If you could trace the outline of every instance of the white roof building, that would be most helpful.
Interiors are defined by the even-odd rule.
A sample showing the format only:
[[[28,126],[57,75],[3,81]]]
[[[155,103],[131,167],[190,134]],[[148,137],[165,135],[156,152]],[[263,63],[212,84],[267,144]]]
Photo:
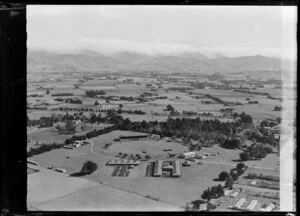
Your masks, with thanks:
[[[185,158],[191,157],[195,157],[196,155],[196,153],[194,152],[185,152],[184,154],[183,152],[181,156]]]
[[[235,205],[234,207],[238,209],[240,209],[242,205],[243,205],[246,200],[245,198],[241,198]]]
[[[247,205],[246,210],[251,211],[252,211],[257,204],[258,203],[257,200],[252,200],[248,206]]]

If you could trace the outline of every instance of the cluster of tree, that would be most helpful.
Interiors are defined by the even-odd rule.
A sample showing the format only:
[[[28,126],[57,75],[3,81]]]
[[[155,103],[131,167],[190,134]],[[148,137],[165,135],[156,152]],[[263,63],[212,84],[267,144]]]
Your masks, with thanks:
[[[178,91],[183,92],[187,90],[191,90],[194,88],[190,87],[169,87],[168,90],[174,91]]]
[[[252,124],[253,121],[252,116],[249,115],[244,113],[243,111],[240,115],[240,118],[243,123],[248,123]]]
[[[52,144],[41,144],[39,147],[35,148],[30,148],[30,149],[27,154],[27,157],[31,157],[35,155],[41,154],[45,152],[51,151],[51,150],[60,148],[65,144],[56,144],[55,142]]]
[[[136,100],[141,103],[149,101],[145,98],[141,97],[135,97],[129,96],[131,97],[122,96],[118,98],[120,99],[119,100],[129,101],[133,101]],[[114,100],[115,96],[100,96],[99,98],[107,101],[105,102],[108,103],[112,100]]]
[[[201,103],[208,104],[213,104],[215,102],[211,101],[201,101]]]
[[[197,89],[204,89],[205,87],[205,83],[192,83],[191,86]]]
[[[59,96],[57,97],[64,96],[74,96],[74,94],[72,93],[57,93],[55,94],[50,95],[53,96]]]
[[[58,108],[52,109],[53,111],[57,110],[62,111],[70,111],[87,112],[91,112],[108,113],[115,112],[115,113],[119,112],[119,114],[124,113],[134,115],[143,115],[147,114],[143,111],[139,110],[127,110],[117,111],[114,109],[102,109],[84,108],[74,108],[64,107],[60,107]]]
[[[169,117],[175,117],[180,115],[180,113],[178,111],[174,110],[173,110],[169,113]]]
[[[209,94],[205,94],[206,97],[211,99],[217,102],[218,103],[224,104],[226,102],[221,99],[217,97],[213,96]]]
[[[175,110],[174,107],[169,104],[168,104],[166,108],[166,111],[174,111]]]
[[[126,110],[118,109],[118,114],[122,114],[122,113],[134,115],[144,115],[147,114],[143,111],[139,110]]]
[[[252,145],[248,147],[248,149],[241,153],[240,154],[240,159],[243,161],[245,161],[253,159],[261,159],[265,157],[269,154],[273,152],[273,151],[272,147],[264,144],[258,143],[253,143]]]
[[[202,149],[202,145],[201,144],[198,144],[194,145],[190,145],[189,148],[190,151],[200,151]]]
[[[258,101],[248,101],[248,104],[258,104],[260,102]]]
[[[221,144],[221,147],[228,149],[239,149],[241,146],[241,140],[238,138],[234,138],[232,139],[228,139],[224,141],[225,142]]]
[[[238,163],[236,167],[236,168],[231,169],[230,173],[224,171],[219,174],[218,179],[220,181],[226,181],[224,186],[230,189],[231,189],[234,183],[234,181],[238,180],[239,176],[240,176],[244,173],[246,168],[247,168],[245,164],[243,163]]]
[[[266,144],[270,144],[271,146],[275,146],[275,147],[279,145],[279,142],[275,140],[272,134],[265,134],[261,135],[256,132],[251,132],[250,134],[249,132],[248,139],[251,140],[255,140],[260,143]]]
[[[43,116],[39,118],[41,119],[35,120],[30,120],[28,116],[27,117],[27,126],[34,126],[39,125],[40,128],[47,127],[52,127],[54,123],[56,123],[58,120],[52,117],[47,117]]]
[[[269,96],[269,93],[261,92],[257,92],[249,91],[238,89],[234,89],[235,92],[247,93],[248,94],[260,95]]]
[[[131,122],[128,118],[124,119],[123,117],[112,111],[108,113],[106,120],[109,123],[114,124],[114,126],[106,128],[102,130],[98,131],[92,131],[87,134],[88,138],[93,137],[119,129],[120,130],[127,130],[157,134],[162,137],[166,136],[170,137],[174,136],[179,138],[182,137],[191,138],[202,142],[209,138],[215,142],[221,143],[225,141],[226,137],[225,133],[229,135],[230,128],[234,128],[238,126],[239,123],[235,122],[228,122],[224,123],[217,120],[206,120],[202,121],[198,118],[194,119],[188,119],[184,118],[180,119],[174,119],[170,118],[165,122],[150,121],[150,122],[145,121],[139,122]]]
[[[191,116],[194,115],[198,115],[198,113],[193,111],[183,111],[183,115],[187,115]]]
[[[218,186],[214,186],[211,188],[208,187],[208,189],[204,190],[202,195],[201,196],[202,199],[209,201],[213,198],[217,198],[223,196],[224,196],[224,190],[220,183]]]
[[[203,142],[206,140],[212,140],[216,143],[223,143],[226,139],[226,135],[230,134],[231,127],[233,131],[239,126],[240,122],[221,122],[217,119],[211,120],[200,120],[200,118],[191,119],[187,118],[178,118],[174,119],[170,117],[166,122],[162,122],[152,121],[148,122],[144,121],[140,122],[132,122],[128,119],[124,120],[120,119],[119,120],[124,122],[123,126],[124,130],[129,130],[157,134],[163,137],[165,136],[170,137],[174,136],[178,138],[189,138],[195,140],[199,140],[199,142]]]
[[[102,90],[98,91],[100,90],[88,90],[90,91],[86,91],[85,94],[88,98],[89,97],[93,98],[99,95],[105,95],[106,93]]]
[[[82,104],[83,103],[82,100],[81,100],[77,98],[69,98],[65,99],[61,98],[56,98],[53,100],[60,102],[62,102],[74,104]]]
[[[234,102],[234,105],[244,105],[240,102]]]
[[[76,132],[75,127],[75,123],[71,120],[67,120],[64,126],[65,127],[61,127],[59,123],[55,128],[59,131],[60,134],[74,134]]]
[[[263,120],[260,122],[260,126],[261,128],[266,127],[273,127],[277,125],[277,123],[273,121]]]
[[[206,113],[206,112],[198,114],[201,116],[210,117],[214,116],[213,115],[213,114],[209,112]]]
[[[43,95],[35,94],[30,94],[32,95],[27,95],[27,97],[43,97]]]
[[[88,161],[90,160],[87,161],[84,163],[82,168],[80,172],[83,175],[88,175],[92,173],[98,169],[98,165],[92,161]]]
[[[273,110],[276,111],[281,111],[282,109],[282,107],[280,106],[275,106]]]
[[[253,173],[248,173],[247,177],[246,175],[245,178],[250,179],[258,179],[270,181],[275,181],[279,182],[280,181],[280,177],[276,176],[268,175],[264,175],[260,173],[261,174]]]
[[[281,100],[281,98],[277,98],[270,95],[267,96],[268,99],[277,100]]]
[[[62,98],[56,98],[53,100],[60,102],[64,102],[64,99]]]
[[[169,97],[165,96],[159,96],[155,97],[155,99],[167,99]]]
[[[83,140],[88,139],[99,136],[100,135],[101,135],[112,132],[113,131],[118,129],[118,127],[114,125],[114,126],[103,128],[105,129],[95,130],[88,132],[84,135],[79,136],[75,135],[70,138],[69,138],[65,140],[65,144],[71,144],[75,142],[73,141],[79,140]]]
[[[69,99],[65,99],[65,103],[78,104],[82,104],[83,103],[82,100],[81,100],[78,98],[67,98]]]
[[[27,106],[27,110],[47,110],[47,107],[43,107],[31,106]]]
[[[148,96],[158,96],[158,94],[156,93],[148,92],[144,92],[139,96],[143,97]]]
[[[125,101],[134,101],[135,98],[131,96],[130,97],[122,96],[121,95],[120,100]]]

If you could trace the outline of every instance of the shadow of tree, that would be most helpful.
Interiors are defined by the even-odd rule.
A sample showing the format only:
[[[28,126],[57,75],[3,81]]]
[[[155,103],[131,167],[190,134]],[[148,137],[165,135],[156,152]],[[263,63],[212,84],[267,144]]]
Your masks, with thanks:
[[[78,177],[86,175],[81,172],[75,172],[77,173],[73,173],[68,176],[73,177]]]
[[[213,181],[220,182],[225,182],[223,181],[218,178],[214,178]]]

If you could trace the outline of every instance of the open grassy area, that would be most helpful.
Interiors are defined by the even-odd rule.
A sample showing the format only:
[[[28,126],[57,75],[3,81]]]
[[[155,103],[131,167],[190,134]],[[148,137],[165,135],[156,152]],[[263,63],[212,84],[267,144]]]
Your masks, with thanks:
[[[181,209],[176,206],[165,203],[152,200],[136,194],[106,186],[83,178],[69,177],[66,175],[42,168],[41,167],[39,172],[28,175],[28,189],[27,202],[33,210],[52,211],[125,211],[123,210],[131,211],[135,210],[136,211],[167,211],[173,210],[177,211]]]
[[[142,153],[143,151],[148,152],[145,154],[148,154],[153,157],[168,154],[163,150],[166,149],[172,149],[171,153],[181,153],[188,148],[180,144],[172,142],[167,142],[164,140],[157,141],[153,140],[142,140],[140,141],[127,141],[114,144],[109,148],[108,152],[114,155],[118,154],[120,152],[130,154],[136,154],[145,155]]]

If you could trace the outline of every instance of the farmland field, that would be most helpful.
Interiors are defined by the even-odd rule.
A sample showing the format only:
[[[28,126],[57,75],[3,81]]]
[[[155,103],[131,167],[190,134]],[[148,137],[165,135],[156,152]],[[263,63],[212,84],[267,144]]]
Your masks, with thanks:
[[[185,159],[177,158],[179,154],[189,150],[187,146],[174,141],[170,141],[167,137],[158,141],[153,139],[116,142],[113,140],[123,135],[144,135],[148,133],[117,130],[106,134],[91,138],[92,143],[73,149],[67,149],[61,148],[35,155],[30,158],[40,164],[42,172],[30,174],[29,197],[29,205],[32,209],[51,210],[77,210],[81,211],[102,210],[113,211],[159,210],[164,211],[173,210],[180,211],[186,203],[200,198],[203,191],[209,187],[216,186],[225,182],[214,181],[222,171],[230,172],[240,161],[240,154],[242,150],[223,149],[217,143],[211,147],[204,147],[197,153],[216,152],[220,154],[198,160],[202,163],[191,162],[191,166],[181,166],[181,178],[145,177],[147,165],[155,160],[178,160],[182,164]],[[283,113],[272,109],[277,106],[284,104],[278,100],[271,100],[265,96],[236,92],[230,90],[198,89],[184,91],[167,89],[174,87],[190,87],[189,83],[160,83],[155,79],[130,76],[120,76],[117,80],[92,77],[84,81],[80,87],[75,90],[74,86],[83,76],[78,74],[71,79],[72,76],[59,76],[63,81],[29,83],[28,94],[40,94],[44,97],[28,98],[29,106],[41,105],[43,107],[47,106],[48,110],[28,110],[28,116],[30,120],[36,120],[43,116],[50,116],[54,114],[66,115],[67,111],[51,110],[59,107],[78,108],[76,109],[87,108],[107,110],[112,109],[118,110],[121,104],[123,105],[121,117],[130,119],[132,122],[151,121],[165,122],[168,118],[199,118],[203,120],[217,118],[220,122],[237,121],[232,118],[223,116],[220,110],[227,107],[201,95],[196,94],[209,94],[225,101],[242,102],[242,106],[234,105],[234,112],[240,113],[245,112],[253,117],[254,122],[266,118],[275,119]],[[57,130],[53,127],[39,129],[37,126],[27,128],[28,142],[27,148],[37,147],[36,142],[63,143],[67,139],[75,135],[82,135],[94,129],[99,130],[111,125],[110,113],[101,112],[104,124],[94,124],[86,130],[80,131],[75,134],[58,134]],[[108,166],[106,162],[116,159],[120,159],[119,153],[131,155],[150,156],[148,161],[140,161],[139,165],[129,170],[129,176],[112,176],[114,166]],[[275,154],[270,154],[263,159],[244,162],[249,167],[245,173],[252,172],[274,175],[279,175],[279,156]],[[145,92],[158,94],[145,102],[130,101],[114,99],[108,102],[104,99],[85,97],[86,90],[103,90],[106,96],[122,96],[138,98]],[[98,169],[89,175],[79,177],[68,177],[68,175],[80,172],[84,163],[88,160],[92,161],[98,165]],[[84,102],[81,104],[71,104],[53,100],[60,96],[50,96],[57,93],[71,93],[75,96],[68,96],[64,98],[78,98]],[[273,97],[279,97],[281,90],[266,87],[255,91],[270,93]],[[194,115],[182,114],[185,111],[193,111],[201,114],[209,112],[215,116]],[[91,124],[91,111],[82,112],[88,119],[82,118],[85,124]],[[166,109],[169,104],[181,114],[172,116]],[[49,167],[66,169],[66,174],[58,173],[52,170],[44,169]],[[147,113],[139,115],[125,113],[130,110],[137,110]],[[232,200],[228,202],[224,200],[226,204],[222,205],[217,209],[228,210],[228,203],[232,204]],[[38,90],[38,86],[52,88],[47,95],[45,90]],[[259,101],[259,104],[248,104],[247,97],[252,101]],[[155,96],[167,96],[167,99],[156,99]],[[71,115],[79,112],[72,110],[67,113]],[[158,202],[148,197],[159,198]],[[201,103],[209,100],[212,104]],[[176,155],[172,159],[168,153]],[[145,86],[152,82],[152,87]],[[94,105],[96,100],[101,105]],[[222,83],[215,81],[208,81],[212,83]],[[133,81],[126,80],[133,77]],[[49,181],[53,177],[53,184]],[[42,191],[43,186],[48,188]],[[247,141],[249,145],[253,141]],[[55,187],[54,191],[49,191]]]
[[[181,210],[176,206],[156,201],[131,193],[110,187],[85,179],[73,177],[69,177],[66,175],[51,170],[47,170],[43,168],[39,168],[40,172],[29,175],[28,178],[29,178],[27,203],[35,209],[46,211],[97,211],[101,210],[112,211],[124,211],[124,209],[131,210],[149,210],[156,211]]]

